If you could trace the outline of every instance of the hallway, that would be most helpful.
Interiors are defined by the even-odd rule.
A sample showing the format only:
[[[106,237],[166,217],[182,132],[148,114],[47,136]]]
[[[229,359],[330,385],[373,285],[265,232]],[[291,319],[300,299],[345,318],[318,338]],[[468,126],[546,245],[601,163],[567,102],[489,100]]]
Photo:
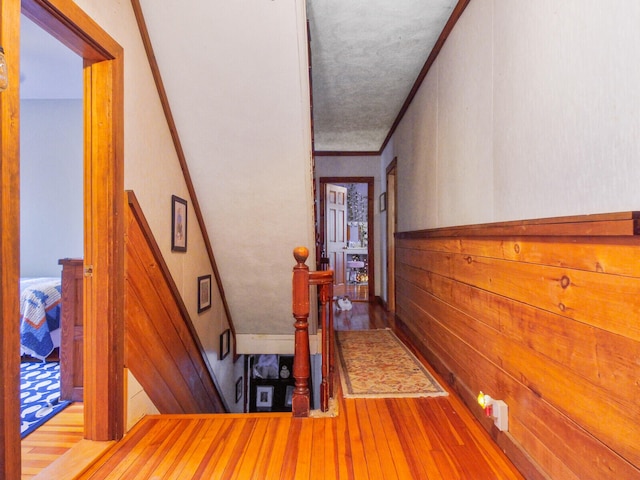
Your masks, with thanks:
[[[386,311],[378,304],[359,301],[353,301],[351,311],[336,311],[334,318],[334,330],[338,331],[343,330],[361,330],[393,328],[393,315]]]

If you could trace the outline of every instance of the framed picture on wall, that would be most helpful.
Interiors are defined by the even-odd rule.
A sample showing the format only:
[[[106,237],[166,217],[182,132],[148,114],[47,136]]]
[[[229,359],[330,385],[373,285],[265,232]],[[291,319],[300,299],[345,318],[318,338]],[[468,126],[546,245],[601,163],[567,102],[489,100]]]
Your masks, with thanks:
[[[187,201],[172,194],[172,245],[171,247],[172,251],[181,252],[186,252],[187,248]]]
[[[273,406],[273,401],[274,385],[262,385],[256,387],[256,407],[259,409],[269,409]]]
[[[292,399],[295,386],[291,385],[287,385],[286,389],[285,398],[285,407],[292,407]]]
[[[384,192],[380,195],[379,200],[379,204],[380,212],[382,212],[386,211],[387,207],[387,194],[388,193]]]
[[[211,283],[212,279],[211,275],[206,275],[198,277],[198,313],[200,313],[211,308]]]
[[[224,359],[228,355],[230,351],[230,329],[226,329],[225,331],[220,334],[220,360]]]
[[[235,400],[237,404],[240,400],[241,400],[243,392],[243,378],[241,375],[236,382],[235,389]]]

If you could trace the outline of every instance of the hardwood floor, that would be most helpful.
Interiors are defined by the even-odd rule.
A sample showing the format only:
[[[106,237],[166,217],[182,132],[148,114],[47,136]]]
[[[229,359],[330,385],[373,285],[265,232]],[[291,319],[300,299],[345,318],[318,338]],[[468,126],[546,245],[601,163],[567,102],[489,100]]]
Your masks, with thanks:
[[[358,330],[379,329],[393,326],[393,315],[385,311],[380,305],[366,302],[353,302],[351,311],[337,311],[334,315],[334,330]]]
[[[22,480],[31,479],[83,439],[83,403],[73,403],[32,433],[23,439],[21,443],[22,467]]]
[[[489,440],[478,428],[468,428],[469,418],[460,414],[447,398],[431,399],[348,399],[341,403],[339,417],[333,418],[295,419],[286,414],[151,416],[142,420],[128,436],[80,478],[86,479],[147,478],[180,479],[184,478],[289,479],[365,479],[369,478],[390,479],[518,479],[522,478]]]
[[[368,302],[369,296],[368,284],[343,284],[341,285],[334,285],[334,296],[348,296],[352,302]]]
[[[457,397],[385,399],[343,399],[338,392],[337,406],[339,414],[334,417],[295,419],[289,414],[163,415],[144,417],[124,439],[112,448],[80,477],[84,479],[140,479],[151,478],[174,479],[197,478],[234,479],[411,479],[462,479],[487,480],[523,478],[484,431]],[[384,328],[390,324],[390,318],[378,305],[354,304],[353,310],[336,314],[336,329]]]

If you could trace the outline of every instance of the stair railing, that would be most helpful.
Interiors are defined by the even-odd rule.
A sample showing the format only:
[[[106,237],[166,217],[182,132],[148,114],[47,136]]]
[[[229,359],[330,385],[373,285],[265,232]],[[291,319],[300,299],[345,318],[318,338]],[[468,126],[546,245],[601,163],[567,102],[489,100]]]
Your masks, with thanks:
[[[292,412],[294,417],[308,417],[310,410],[310,391],[309,387],[310,367],[310,355],[308,325],[310,298],[309,290],[311,285],[318,285],[320,305],[320,322],[322,333],[322,380],[320,388],[320,408],[325,413],[329,407],[329,399],[333,397],[334,373],[334,358],[333,347],[334,343],[333,324],[333,270],[327,270],[310,272],[306,262],[309,253],[306,247],[297,247],[292,251],[297,262],[293,269],[293,315],[295,319],[295,347],[293,369],[293,376],[295,380],[295,386],[292,399]]]

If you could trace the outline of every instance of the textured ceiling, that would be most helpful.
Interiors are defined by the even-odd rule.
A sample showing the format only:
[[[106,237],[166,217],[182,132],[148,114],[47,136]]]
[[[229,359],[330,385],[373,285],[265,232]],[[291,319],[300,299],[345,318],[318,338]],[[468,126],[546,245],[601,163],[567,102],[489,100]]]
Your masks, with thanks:
[[[311,40],[313,100],[314,106],[314,138],[316,151],[363,152],[379,151],[433,47],[458,0],[306,0]],[[23,98],[82,98],[82,59],[23,17],[21,94]],[[38,81],[45,76],[50,79],[46,82]],[[78,72],[70,78],[67,72]]]
[[[315,150],[349,152],[378,151],[383,143],[457,2],[453,0],[307,0],[311,45],[314,130]]]

